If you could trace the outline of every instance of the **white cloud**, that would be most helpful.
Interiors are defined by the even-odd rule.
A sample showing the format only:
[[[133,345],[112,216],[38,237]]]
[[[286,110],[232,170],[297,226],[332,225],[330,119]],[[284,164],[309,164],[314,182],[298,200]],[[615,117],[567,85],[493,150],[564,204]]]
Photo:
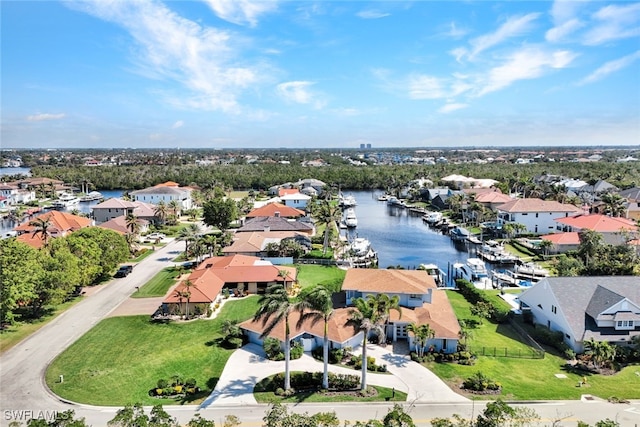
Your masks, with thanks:
[[[412,99],[439,99],[447,97],[448,95],[446,90],[444,81],[441,79],[436,77],[425,75],[414,75],[409,77],[408,84],[409,97]]]
[[[632,54],[626,56],[616,60],[610,61],[604,64],[577,84],[582,85],[592,83],[600,80],[611,74],[620,70],[630,65],[636,61],[640,59],[640,49]]]
[[[495,32],[483,35],[472,40],[471,41],[472,50],[469,56],[472,58],[478,54],[509,39],[523,34],[531,29],[533,21],[534,21],[541,15],[538,13],[531,13],[523,16],[513,17],[510,18],[498,28]]]
[[[441,33],[441,35],[449,38],[458,39],[463,37],[469,33],[468,29],[458,28],[455,22],[451,22],[447,31]]]
[[[184,121],[180,120],[178,120],[173,124],[171,128],[173,129],[177,129],[182,127],[184,125]]]
[[[546,40],[552,43],[556,43],[568,38],[566,37],[585,26],[584,23],[577,19],[571,19],[547,31],[545,35]]]
[[[561,50],[551,52],[535,47],[520,50],[511,55],[504,64],[490,70],[478,94],[480,96],[505,88],[517,81],[522,80],[538,78],[545,74],[550,69],[554,69],[565,68],[575,59],[577,55],[571,51]]]
[[[189,108],[230,112],[239,112],[237,96],[243,89],[260,81],[266,73],[260,66],[239,65],[236,63],[237,51],[233,34],[210,27],[206,27],[177,15],[164,5],[151,0],[131,1],[106,0],[101,2],[87,1],[79,1],[66,4],[107,21],[115,23],[129,32],[135,43],[132,60],[137,67],[136,71],[149,78],[177,82],[187,89],[187,94],[180,90],[179,95],[165,94],[165,98],[174,105]]]
[[[324,101],[320,99],[319,95],[311,90],[311,87],[316,83],[307,81],[292,81],[283,83],[277,85],[276,90],[279,96],[288,102],[311,105],[315,108],[321,108],[325,105]]]
[[[468,107],[468,104],[460,103],[448,103],[442,107],[438,110],[438,112],[446,114],[447,113],[451,113],[451,112],[466,108]]]
[[[253,28],[257,25],[259,16],[276,9],[278,5],[278,0],[261,0],[257,1],[247,0],[204,0],[219,18],[239,25],[248,24]]]
[[[591,45],[600,45],[611,41],[633,37],[640,35],[640,2],[627,5],[609,5],[598,10],[592,17],[597,23],[585,36],[584,44]]]
[[[355,15],[363,19],[379,19],[385,17],[390,16],[390,14],[374,10],[364,10],[357,13]]]
[[[38,121],[57,120],[62,119],[67,115],[63,113],[52,114],[50,113],[40,113],[38,114],[30,115],[25,118],[29,121]]]

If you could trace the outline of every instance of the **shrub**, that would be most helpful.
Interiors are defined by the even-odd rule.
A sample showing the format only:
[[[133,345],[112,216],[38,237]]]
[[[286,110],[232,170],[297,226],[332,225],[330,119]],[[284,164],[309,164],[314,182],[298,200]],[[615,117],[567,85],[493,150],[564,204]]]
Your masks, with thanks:
[[[468,378],[464,380],[462,387],[467,390],[482,392],[487,390],[496,391],[501,389],[501,384],[494,381],[490,379],[480,372],[476,372],[475,374]]]
[[[159,379],[157,383],[157,388],[162,389],[167,387],[168,385],[168,381],[165,379]]]
[[[185,382],[185,386],[187,387],[194,388],[196,384],[196,379],[194,378],[188,378]]]
[[[225,339],[225,343],[228,348],[232,349],[236,349],[242,347],[243,343],[243,339],[239,337],[230,337],[227,339]]]
[[[293,342],[295,343],[291,346],[290,353],[290,358],[291,360],[298,359],[303,355],[304,351],[302,344],[298,342]]]
[[[273,360],[283,360],[277,358],[278,353],[282,353],[280,341],[278,339],[270,337],[266,337],[263,342],[263,348],[265,352],[268,359]]]

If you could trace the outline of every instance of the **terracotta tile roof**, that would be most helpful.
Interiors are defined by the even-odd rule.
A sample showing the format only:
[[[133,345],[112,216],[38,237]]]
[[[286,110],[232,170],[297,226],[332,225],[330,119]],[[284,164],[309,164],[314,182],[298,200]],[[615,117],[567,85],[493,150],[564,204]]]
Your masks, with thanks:
[[[179,184],[175,182],[171,181],[166,181],[168,182],[161,183],[156,185],[156,187],[164,186],[169,187],[179,187]]]
[[[222,289],[224,282],[216,277],[215,273],[209,270],[203,270],[198,272],[194,272],[190,274],[188,279],[192,284],[188,290],[191,294],[189,303],[205,303],[209,304],[215,301]],[[182,292],[186,291],[185,281],[181,281],[174,289],[174,290],[167,295],[163,301],[165,303],[175,303],[186,302],[184,296],[181,302],[178,292]]]
[[[16,239],[21,242],[26,244],[36,249],[38,249],[44,246],[44,242],[42,234],[33,235],[33,233],[25,233],[20,235]]]
[[[549,201],[536,198],[521,198],[503,204],[496,209],[504,212],[515,213],[544,212],[559,212],[582,213],[581,209],[573,205],[560,203],[556,201]]]
[[[126,234],[130,231],[127,226],[126,216],[123,215],[118,217],[114,218],[99,225],[99,227],[108,229],[113,230],[121,234]],[[146,220],[138,218],[136,222],[141,226],[145,226],[150,223]]]
[[[297,218],[305,215],[304,211],[276,202],[274,202],[255,209],[247,214],[247,218],[264,217],[273,217],[277,215],[284,218]]]
[[[509,196],[499,192],[489,192],[482,194],[478,194],[475,199],[476,202],[481,203],[494,203],[492,204],[501,203],[508,203],[514,200]]]
[[[87,227],[92,225],[92,220],[88,218],[78,216],[68,213],[54,210],[37,216],[33,219],[40,219],[49,220],[53,229],[60,233],[77,230],[81,228]],[[37,228],[30,224],[31,220],[13,229],[19,232],[33,232]]]
[[[426,271],[420,270],[373,269],[348,269],[343,283],[342,290],[351,290],[365,292],[388,293],[419,294],[425,294],[430,289],[436,288],[437,286],[434,280]]]
[[[592,214],[588,215],[579,215],[571,217],[557,219],[556,221],[563,224],[568,225],[576,229],[583,230],[590,230],[598,232],[618,232],[622,230],[637,231],[638,227],[633,221],[625,218],[615,217],[611,217],[600,214]]]
[[[335,310],[328,324],[328,338],[332,341],[338,343],[343,343],[350,339],[359,333],[352,325],[346,325],[351,316],[349,308],[340,308]],[[315,324],[308,320],[299,326],[297,324],[300,318],[300,313],[296,312],[292,312],[289,316],[290,338],[292,339],[305,333],[308,333],[318,337],[324,337],[324,322],[320,321]],[[264,331],[265,326],[268,322],[268,317],[266,322],[250,319],[240,324],[241,328],[260,334]],[[284,320],[281,320],[271,332],[269,336],[284,342],[285,336],[285,331]]]
[[[282,196],[290,194],[298,194],[299,192],[300,191],[296,188],[280,188],[278,191],[278,196]]]
[[[462,191],[466,194],[476,194],[476,200],[478,196],[483,195],[495,193],[498,194],[502,194],[502,192],[499,188],[491,187],[489,188],[470,188],[462,189]]]
[[[575,232],[565,232],[563,233],[557,233],[541,236],[542,239],[551,241],[555,244],[562,245],[576,245],[580,244],[579,233]]]
[[[432,292],[432,302],[423,304],[423,306],[414,309],[401,307],[401,317],[399,317],[397,312],[393,309],[390,313],[390,322],[399,322],[415,323],[417,325],[428,324],[435,332],[437,338],[453,339],[457,339],[460,329],[458,320],[449,301],[445,291],[439,289]]]

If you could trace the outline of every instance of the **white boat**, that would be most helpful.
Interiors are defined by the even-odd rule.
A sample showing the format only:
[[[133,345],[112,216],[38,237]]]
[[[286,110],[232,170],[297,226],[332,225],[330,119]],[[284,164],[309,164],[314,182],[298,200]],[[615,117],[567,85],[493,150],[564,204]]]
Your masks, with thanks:
[[[465,241],[469,238],[470,234],[470,232],[465,228],[459,226],[455,226],[450,232],[450,236],[452,240],[458,242]]]
[[[345,221],[345,225],[349,228],[353,228],[357,227],[357,219],[354,208],[350,208],[346,210]]]
[[[86,194],[79,199],[80,202],[89,202],[99,200],[103,198],[103,194],[97,191],[92,191],[87,194]]]
[[[377,252],[373,249],[369,240],[361,237],[356,237],[350,244],[347,253],[350,255],[344,261],[349,267],[358,268],[367,268],[377,266]]]
[[[406,206],[405,202],[401,201],[401,200],[394,196],[389,196],[386,201],[388,206],[398,207],[405,208]]]
[[[356,200],[354,196],[350,195],[345,196],[341,194],[340,197],[339,201],[339,205],[343,208],[350,208],[356,206],[357,204]]]
[[[479,258],[468,258],[465,263],[458,262],[453,264],[453,279],[464,279],[474,284],[477,288],[488,289],[492,287],[491,281],[489,277],[487,268],[483,260]]]
[[[429,212],[422,216],[422,220],[430,225],[436,224],[442,220],[443,216],[441,212]]]
[[[359,257],[366,256],[371,250],[371,244],[369,240],[361,237],[357,237],[351,242],[350,249],[354,256]]]
[[[434,280],[437,286],[444,286],[446,282],[445,281],[445,274],[436,264],[430,263],[424,263],[419,265],[418,270],[425,270]]]
[[[53,209],[62,209],[73,206],[77,205],[79,203],[79,199],[75,195],[71,193],[64,192],[59,195],[58,199],[54,200],[52,203]]]
[[[501,264],[514,264],[519,258],[509,253],[505,250],[504,246],[497,242],[492,240],[488,240],[478,251],[478,256],[482,258],[486,261],[490,263]]]
[[[520,265],[516,265],[514,268],[515,272],[518,276],[525,277],[545,277],[549,276],[549,271],[546,269],[532,262],[528,262]]]

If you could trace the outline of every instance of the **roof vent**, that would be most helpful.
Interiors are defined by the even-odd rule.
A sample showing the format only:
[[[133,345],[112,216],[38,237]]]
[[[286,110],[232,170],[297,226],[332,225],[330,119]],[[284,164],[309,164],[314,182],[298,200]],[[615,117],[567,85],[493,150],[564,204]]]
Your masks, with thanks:
[[[278,218],[280,217],[280,212],[278,211],[277,210],[274,214],[275,217]]]

